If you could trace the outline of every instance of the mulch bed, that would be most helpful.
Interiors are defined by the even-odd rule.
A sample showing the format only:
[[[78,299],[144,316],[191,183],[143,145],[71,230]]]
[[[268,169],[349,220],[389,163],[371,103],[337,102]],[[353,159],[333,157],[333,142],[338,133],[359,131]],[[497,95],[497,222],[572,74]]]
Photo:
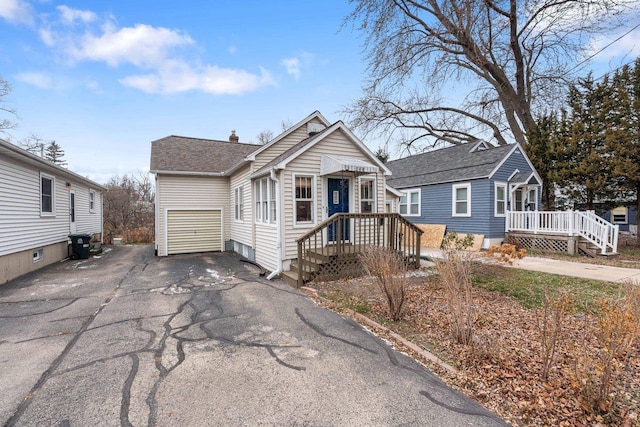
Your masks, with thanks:
[[[451,375],[424,361],[449,384],[470,396],[514,425],[541,426],[582,426],[605,425],[640,426],[640,348],[636,347],[635,357],[628,360],[623,368],[620,386],[616,391],[616,407],[607,414],[591,412],[579,398],[576,386],[581,379],[576,373],[577,359],[599,351],[597,340],[586,332],[594,321],[590,315],[578,314],[569,315],[565,318],[562,336],[558,343],[555,362],[546,381],[541,378],[542,366],[540,332],[541,309],[525,309],[514,299],[497,292],[474,288],[473,299],[479,313],[476,322],[474,348],[458,344],[450,334],[446,301],[436,276],[410,277],[402,322],[389,321],[383,296],[372,278],[361,278],[330,282],[312,283],[308,285],[330,299],[319,303],[339,312],[348,313],[350,308],[359,311],[454,366],[460,371],[457,375]]]

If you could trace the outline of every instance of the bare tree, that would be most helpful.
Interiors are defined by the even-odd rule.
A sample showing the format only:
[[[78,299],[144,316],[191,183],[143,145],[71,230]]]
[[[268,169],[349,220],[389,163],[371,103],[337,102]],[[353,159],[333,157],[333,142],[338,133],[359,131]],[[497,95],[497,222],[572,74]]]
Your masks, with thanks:
[[[17,142],[17,145],[33,154],[44,157],[45,147],[55,141],[47,141],[42,138],[38,135],[32,132],[30,135],[23,139]]]
[[[152,241],[154,224],[154,194],[153,183],[148,173],[139,171],[136,175],[113,176],[106,185],[107,191],[104,197],[104,205],[103,210],[105,235],[108,242],[115,236],[123,236],[127,242],[145,242]]]
[[[257,136],[258,143],[263,145],[266,144],[272,140],[274,135],[272,131],[268,130],[262,130]]]
[[[11,93],[11,87],[9,83],[0,76],[0,114],[4,115],[15,116],[16,114],[15,110],[6,106],[6,97]],[[0,117],[0,133],[6,132],[6,130],[12,129],[16,127],[16,123],[9,119],[4,117]]]
[[[365,84],[363,97],[344,110],[353,126],[366,134],[372,131],[386,133],[389,137],[400,130],[407,148],[419,140],[434,145],[440,142],[456,144],[482,138],[501,144],[513,141],[525,144],[527,131],[534,125],[534,113],[539,107],[563,98],[567,78],[587,53],[589,37],[620,24],[631,0],[350,0],[358,5],[347,19],[367,35],[365,45],[369,62],[370,78]],[[450,95],[460,92],[464,97],[460,102]]]

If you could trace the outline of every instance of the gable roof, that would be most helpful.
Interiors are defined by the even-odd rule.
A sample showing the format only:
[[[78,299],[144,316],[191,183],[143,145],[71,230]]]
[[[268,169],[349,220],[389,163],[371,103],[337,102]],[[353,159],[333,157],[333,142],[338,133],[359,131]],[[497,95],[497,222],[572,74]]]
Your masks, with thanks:
[[[246,160],[255,160],[256,156],[281,140],[309,122],[314,119],[317,119],[324,123],[325,127],[330,127],[330,122],[317,110],[299,122],[289,128],[269,142],[253,152],[248,155]]]
[[[349,139],[351,139],[375,165],[381,169],[385,175],[389,175],[391,172],[350,130],[346,127],[342,121],[338,121],[332,125],[294,145],[278,156],[270,161],[252,175],[252,178],[260,177],[268,173],[273,169],[284,169],[288,163],[296,158],[335,131],[339,129],[343,131]]]
[[[490,177],[496,169],[519,145],[515,144],[477,150],[477,144],[471,148],[467,143],[455,146],[423,153],[392,161],[386,162],[393,175],[386,181],[395,188],[403,188],[449,182],[460,181]]]
[[[150,172],[155,173],[195,174],[200,175],[223,175],[228,171],[243,163],[246,156],[263,146],[251,144],[177,136],[172,135],[152,142]]]
[[[103,191],[107,191],[106,187],[78,174],[29,152],[0,138],[0,155],[10,158],[35,168],[43,170],[53,174],[82,182],[92,188],[99,189]]]

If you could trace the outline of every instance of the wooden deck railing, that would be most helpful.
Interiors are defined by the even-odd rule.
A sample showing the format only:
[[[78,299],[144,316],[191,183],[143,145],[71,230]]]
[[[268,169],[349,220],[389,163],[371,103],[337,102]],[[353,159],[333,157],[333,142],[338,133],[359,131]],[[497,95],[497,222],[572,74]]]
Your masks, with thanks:
[[[298,286],[303,286],[305,272],[310,271],[313,257],[351,258],[356,262],[359,253],[371,246],[383,246],[399,252],[412,267],[419,268],[420,264],[420,238],[423,231],[397,213],[339,213],[332,216],[318,225],[312,230],[297,240]]]
[[[557,234],[571,236],[581,236],[599,248],[602,254],[617,253],[618,237],[619,231],[618,226],[612,224],[598,216],[592,211],[507,211],[506,216],[505,232],[516,231],[531,232],[535,234]]]

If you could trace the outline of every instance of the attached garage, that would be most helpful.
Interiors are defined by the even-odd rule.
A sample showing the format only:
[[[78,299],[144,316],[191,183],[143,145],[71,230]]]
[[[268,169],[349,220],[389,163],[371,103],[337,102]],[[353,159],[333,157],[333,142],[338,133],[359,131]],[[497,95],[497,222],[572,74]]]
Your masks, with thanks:
[[[167,210],[167,254],[176,254],[219,251],[223,251],[222,210]]]

